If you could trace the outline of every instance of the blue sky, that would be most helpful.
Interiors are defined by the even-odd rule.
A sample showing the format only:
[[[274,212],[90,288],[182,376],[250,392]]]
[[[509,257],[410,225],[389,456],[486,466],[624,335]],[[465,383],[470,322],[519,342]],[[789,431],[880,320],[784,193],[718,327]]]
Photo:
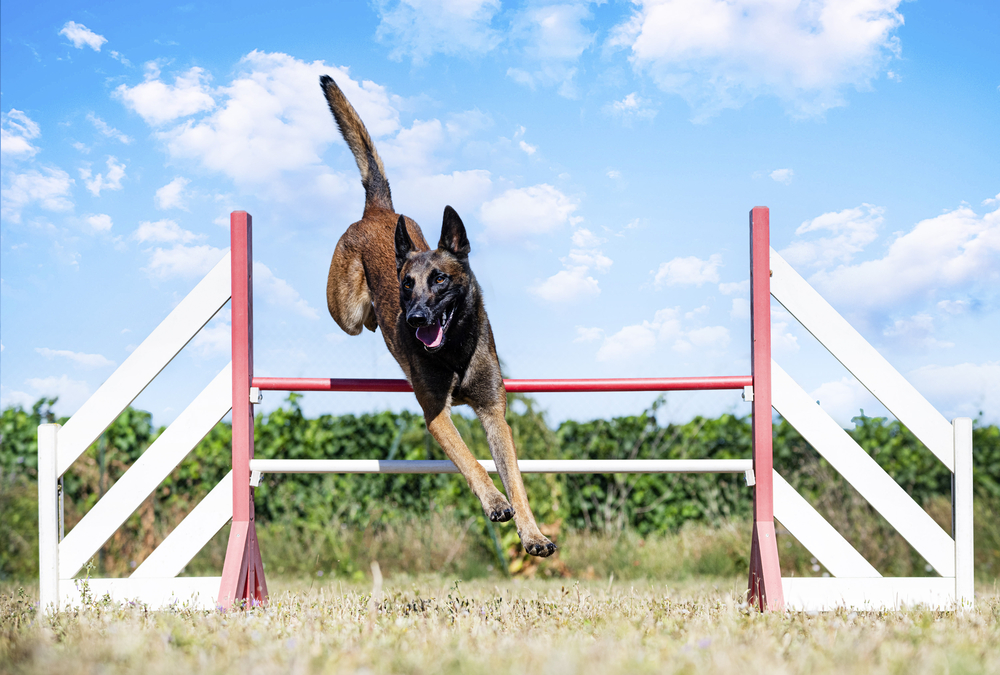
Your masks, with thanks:
[[[330,255],[342,231],[362,213],[363,195],[352,157],[339,137],[317,84],[320,73],[333,75],[361,113],[386,163],[396,208],[415,218],[436,242],[445,203],[465,219],[501,356],[511,377],[726,375],[749,373],[747,212],[757,204],[771,208],[772,244],[948,418],[966,414],[1000,422],[1000,67],[998,4],[858,0],[852,3],[677,0],[670,2],[502,3],[498,0],[413,0],[373,3],[3,3],[1,24],[2,216],[0,223],[0,394],[4,406],[59,394],[59,413],[71,414],[223,254],[228,244],[228,212],[243,208],[254,216],[257,375],[352,377],[400,377],[378,334],[348,338],[334,325],[323,302]],[[776,304],[774,358],[840,422],[883,411],[864,389]],[[168,423],[228,361],[229,315],[223,310],[135,402]],[[538,396],[553,421],[636,413],[651,402],[649,394]],[[416,408],[411,395],[313,395],[303,399],[307,413]],[[735,393],[668,395],[665,419],[748,409]],[[280,395],[269,394],[264,409],[279,405]]]

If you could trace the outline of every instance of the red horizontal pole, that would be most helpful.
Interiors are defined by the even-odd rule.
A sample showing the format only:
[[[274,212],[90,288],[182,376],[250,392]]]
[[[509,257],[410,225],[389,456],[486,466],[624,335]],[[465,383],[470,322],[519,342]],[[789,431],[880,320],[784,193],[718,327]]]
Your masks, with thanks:
[[[655,378],[569,379],[509,379],[504,381],[506,390],[511,393],[577,392],[671,391],[708,390],[734,390],[753,385],[751,376],[718,376],[713,377]],[[251,385],[261,390],[284,391],[390,392],[411,392],[412,388],[406,380],[373,379],[289,378],[267,377],[254,377]]]

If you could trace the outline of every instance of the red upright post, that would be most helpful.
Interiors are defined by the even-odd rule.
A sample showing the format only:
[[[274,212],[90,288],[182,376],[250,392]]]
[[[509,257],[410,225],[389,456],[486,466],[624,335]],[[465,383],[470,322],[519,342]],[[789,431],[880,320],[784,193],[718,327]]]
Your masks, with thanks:
[[[254,453],[254,428],[253,407],[250,401],[250,389],[253,376],[252,217],[243,210],[231,213],[231,250],[232,366],[232,459],[233,481],[233,517],[218,602],[226,610],[236,601],[245,600],[248,606],[266,602],[268,594],[255,528],[253,489],[250,485],[250,472],[249,463]]]
[[[749,578],[749,599],[761,610],[780,610],[784,608],[783,593],[773,518],[773,482],[771,377],[769,211],[767,207],[754,207],[750,213],[751,281],[751,322],[753,399],[752,406],[752,452],[755,480],[753,506],[754,518]]]

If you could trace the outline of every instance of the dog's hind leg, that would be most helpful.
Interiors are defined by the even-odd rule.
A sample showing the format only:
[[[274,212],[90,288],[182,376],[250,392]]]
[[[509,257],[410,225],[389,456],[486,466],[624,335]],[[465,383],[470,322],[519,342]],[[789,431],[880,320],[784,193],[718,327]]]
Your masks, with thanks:
[[[336,248],[332,259],[328,277],[327,296],[329,313],[341,328],[350,335],[359,335],[363,326],[374,332],[377,322],[372,301],[360,255],[351,250],[342,237]]]

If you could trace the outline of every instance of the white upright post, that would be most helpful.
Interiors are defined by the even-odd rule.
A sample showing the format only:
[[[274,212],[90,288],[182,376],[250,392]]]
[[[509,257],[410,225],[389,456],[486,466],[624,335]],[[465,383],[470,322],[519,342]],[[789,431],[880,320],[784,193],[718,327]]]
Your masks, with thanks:
[[[59,516],[58,503],[57,440],[60,424],[40,424],[37,429],[39,521],[38,525],[39,547],[39,572],[40,608],[42,612],[55,611],[59,610],[58,577]]]
[[[957,418],[953,421],[955,454],[953,512],[955,551],[955,562],[956,604],[958,608],[971,608],[974,603],[974,550],[973,527],[974,512],[973,505],[973,459],[972,422],[971,418]]]

